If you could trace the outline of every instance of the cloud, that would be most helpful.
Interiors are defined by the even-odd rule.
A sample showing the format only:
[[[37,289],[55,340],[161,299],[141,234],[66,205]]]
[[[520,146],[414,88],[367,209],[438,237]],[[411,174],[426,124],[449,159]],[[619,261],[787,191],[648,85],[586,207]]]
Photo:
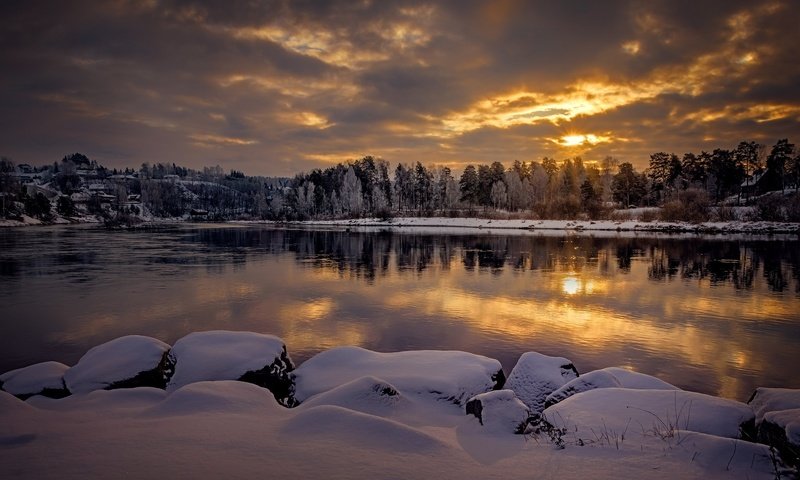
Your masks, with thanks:
[[[134,166],[143,162],[172,161],[194,167],[217,164],[255,174],[287,175],[365,154],[379,155],[393,162],[445,163],[456,167],[471,162],[537,160],[546,155],[561,158],[580,154],[589,160],[610,154],[643,168],[652,151],[696,151],[702,148],[731,147],[745,138],[769,143],[800,132],[800,65],[796,61],[800,37],[793,20],[800,16],[800,6],[791,1],[614,1],[606,2],[492,1],[243,1],[224,2],[171,0],[60,3],[10,0],[0,4],[5,27],[0,33],[0,67],[11,74],[0,77],[0,142],[2,154],[26,163],[49,163],[76,149],[111,166]]]

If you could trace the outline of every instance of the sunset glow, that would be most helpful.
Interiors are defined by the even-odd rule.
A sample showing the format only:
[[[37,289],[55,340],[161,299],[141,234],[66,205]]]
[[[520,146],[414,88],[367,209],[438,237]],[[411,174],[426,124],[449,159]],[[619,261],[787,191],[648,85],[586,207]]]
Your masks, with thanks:
[[[643,170],[651,153],[666,149],[678,153],[731,147],[746,139],[768,144],[797,133],[800,122],[797,79],[800,72],[793,53],[800,36],[792,20],[800,16],[796,2],[760,0],[742,5],[725,2],[697,2],[680,8],[660,3],[618,7],[595,2],[576,9],[567,5],[508,1],[466,5],[460,2],[325,2],[318,4],[251,2],[229,5],[193,0],[186,2],[120,2],[49,6],[13,2],[0,5],[0,18],[6,19],[0,61],[7,74],[0,79],[0,99],[7,120],[0,132],[1,153],[19,163],[50,163],[77,149],[110,167],[177,161],[196,168],[218,164],[252,174],[288,175],[370,154],[394,162],[448,165],[457,169],[469,163],[540,161],[543,156],[597,161],[609,155]]]

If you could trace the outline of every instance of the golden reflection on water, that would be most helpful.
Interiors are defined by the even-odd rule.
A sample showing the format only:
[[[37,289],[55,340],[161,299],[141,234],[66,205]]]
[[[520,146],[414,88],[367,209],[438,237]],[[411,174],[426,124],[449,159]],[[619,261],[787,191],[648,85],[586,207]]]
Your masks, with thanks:
[[[9,303],[5,312],[11,318],[42,318],[48,341],[79,345],[74,361],[89,347],[120,335],[138,333],[172,342],[191,331],[216,329],[249,330],[281,336],[296,362],[335,345],[356,345],[381,351],[424,348],[465,350],[503,358],[507,374],[520,353],[531,350],[571,358],[582,372],[612,365],[652,374],[677,385],[745,401],[754,385],[800,387],[800,377],[792,366],[800,352],[796,340],[800,326],[800,296],[787,266],[777,269],[748,248],[725,244],[733,253],[717,266],[710,263],[708,253],[691,251],[696,246],[650,240],[597,240],[575,237],[548,239],[510,239],[501,236],[463,237],[260,231],[271,252],[249,252],[234,264],[218,263],[212,268],[190,268],[175,276],[175,266],[167,265],[169,276],[130,272],[128,286],[102,280],[77,287],[93,301],[76,303],[71,295],[53,295],[52,302]],[[33,299],[64,286],[35,282],[48,277],[31,277],[20,291],[30,291]],[[208,242],[237,245],[239,232],[218,232],[232,236]],[[768,280],[787,287],[777,293]],[[109,278],[118,278],[119,272],[108,271]]]

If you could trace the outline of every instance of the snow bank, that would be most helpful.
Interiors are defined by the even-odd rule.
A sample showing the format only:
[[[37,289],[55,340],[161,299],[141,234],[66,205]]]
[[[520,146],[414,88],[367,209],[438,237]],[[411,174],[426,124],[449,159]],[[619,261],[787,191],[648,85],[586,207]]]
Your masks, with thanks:
[[[168,369],[166,353],[170,350],[169,345],[154,338],[137,335],[131,335],[118,338],[90,349],[76,364],[64,373],[64,382],[71,393],[85,393],[100,389],[126,388],[137,386],[151,386],[163,388]]]
[[[569,381],[578,377],[578,373],[571,361],[562,357],[551,357],[535,352],[526,352],[520,358],[508,377],[506,388],[512,390],[519,399],[533,412],[538,413],[544,410],[546,397]]]
[[[678,430],[694,431],[729,438],[739,438],[743,426],[754,420],[753,410],[747,405],[736,401],[680,390],[640,390],[620,388],[601,388],[583,392],[545,409],[542,415],[547,422],[560,428],[564,428],[578,439],[585,441],[594,440],[604,432],[612,432],[618,436],[626,433],[645,437],[672,438]]]
[[[0,388],[5,391],[23,399],[35,395],[44,395],[58,398],[68,395],[63,378],[65,373],[69,367],[61,363],[53,361],[48,361],[13,370],[0,375]]]
[[[318,354],[305,362],[295,371],[295,398],[301,402],[317,394],[327,391],[363,376],[373,376],[389,383],[404,393],[427,394],[460,404],[475,395],[501,386],[504,378],[500,362],[483,356],[457,351],[411,351],[391,353],[378,353],[358,347],[338,347]]]
[[[736,439],[726,438],[690,431],[676,431],[674,436],[678,439],[671,448],[670,454],[683,459],[688,463],[700,466],[708,472],[726,472],[733,476],[741,478],[750,478],[756,472],[766,475],[771,475],[775,478],[790,478],[791,472],[782,466],[773,464],[773,456],[769,446]]]
[[[553,405],[575,394],[598,388],[621,388],[638,389],[677,390],[678,388],[655,377],[617,367],[610,367],[592,371],[571,380],[545,398],[545,408]]]
[[[250,383],[228,380],[224,381],[204,381],[192,383],[182,387],[172,392],[159,404],[145,411],[144,414],[157,417],[182,415],[214,414],[218,412],[235,413],[239,414],[248,413],[264,415],[285,410],[276,401],[273,395],[269,391]]]
[[[284,436],[303,443],[310,437],[326,439],[331,441],[345,443],[351,446],[367,450],[379,450],[393,454],[404,453],[423,453],[427,455],[440,453],[444,448],[443,442],[419,429],[411,427],[396,421],[332,405],[324,405],[301,410],[288,421],[280,433]]]
[[[256,384],[269,389],[279,401],[290,402],[292,383],[289,372],[293,369],[293,365],[287,354],[284,341],[275,336],[249,332],[218,331],[194,332],[178,340],[169,354],[175,363],[175,371],[165,389],[171,392],[191,383],[212,380],[238,380]]]

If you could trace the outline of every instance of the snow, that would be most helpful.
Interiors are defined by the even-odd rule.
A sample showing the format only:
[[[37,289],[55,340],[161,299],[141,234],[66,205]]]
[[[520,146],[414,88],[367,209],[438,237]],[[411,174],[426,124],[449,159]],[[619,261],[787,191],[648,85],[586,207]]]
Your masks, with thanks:
[[[175,361],[175,371],[166,388],[170,392],[190,383],[209,380],[237,380],[250,371],[257,371],[274,363],[285,351],[285,344],[280,338],[270,335],[248,332],[222,331],[193,332],[175,342],[170,355]]]
[[[393,385],[372,376],[364,376],[312,397],[302,404],[303,408],[325,405],[338,406],[365,413],[386,417],[397,415],[399,410],[410,408],[410,401],[405,396],[400,394]]]
[[[758,387],[748,403],[754,410],[756,417],[756,425],[760,424],[767,413],[776,411],[800,408],[800,390],[796,389]]]
[[[241,381],[198,382],[169,393],[149,388],[103,391],[56,400],[38,398],[25,402],[0,391],[0,462],[5,477],[22,479],[107,478],[123,476],[135,478],[247,478],[264,477],[292,479],[322,478],[341,479],[404,478],[409,479],[591,478],[718,479],[739,478],[766,479],[775,477],[763,446],[681,431],[681,444],[661,442],[659,448],[568,447],[558,451],[548,443],[526,440],[524,436],[489,431],[457,406],[410,394],[419,410],[431,409],[432,415],[414,416],[419,422],[412,424],[402,419],[389,419],[339,406],[306,404],[290,410],[279,406],[267,390]],[[362,380],[363,387],[374,383]]]
[[[623,432],[640,437],[674,437],[676,430],[688,430],[722,437],[739,438],[741,424],[754,420],[754,413],[748,405],[735,401],[683,390],[643,390],[619,388],[600,388],[577,394],[544,410],[543,417],[550,423],[560,428],[565,428],[577,438],[585,440],[595,439],[598,432],[614,432],[619,436]]]
[[[701,233],[705,232],[720,233],[762,233],[777,232],[796,233],[800,232],[800,224],[784,222],[739,221],[717,222],[707,222],[696,224],[685,222],[667,222],[657,221],[649,222],[638,220],[557,220],[501,219],[430,217],[399,217],[387,220],[375,218],[366,218],[346,220],[316,220],[297,223],[312,226],[369,227],[396,228],[425,227],[473,229],[512,230],[525,229],[529,230],[590,231],[680,232]]]
[[[476,395],[467,402],[467,413],[476,415],[483,426],[491,430],[508,433],[521,433],[530,414],[528,407],[517,398],[512,390],[498,390]]]
[[[505,388],[512,390],[521,401],[530,408],[532,412],[538,413],[545,409],[545,400],[548,395],[560,388],[569,381],[578,377],[577,371],[570,360],[562,357],[553,357],[534,352],[525,352],[520,358],[509,375]]]
[[[503,369],[499,361],[482,356],[458,351],[410,351],[390,353],[375,352],[358,347],[338,347],[318,354],[305,362],[295,371],[295,398],[301,402],[317,394],[327,391],[363,376],[377,377],[403,391],[430,394],[437,398],[462,403],[474,395],[488,391],[495,387],[494,375]]]
[[[85,393],[95,390],[108,388],[115,383],[134,378],[140,373],[152,370],[158,367],[166,353],[170,348],[167,344],[154,338],[138,335],[131,335],[118,338],[92,348],[72,367],[64,373],[64,382],[71,393]]]
[[[617,367],[610,367],[586,373],[570,381],[546,397],[545,405],[549,406],[557,403],[575,394],[597,388],[623,388],[638,389],[677,390],[678,388],[655,377]]]
[[[796,446],[800,444],[800,408],[767,412],[763,418],[764,421],[778,426],[784,429],[787,440]]]
[[[7,372],[0,376],[0,382],[3,390],[14,395],[23,396],[36,395],[46,389],[60,390],[65,388],[63,378],[65,372],[69,367],[61,363],[53,361],[47,361]]]

